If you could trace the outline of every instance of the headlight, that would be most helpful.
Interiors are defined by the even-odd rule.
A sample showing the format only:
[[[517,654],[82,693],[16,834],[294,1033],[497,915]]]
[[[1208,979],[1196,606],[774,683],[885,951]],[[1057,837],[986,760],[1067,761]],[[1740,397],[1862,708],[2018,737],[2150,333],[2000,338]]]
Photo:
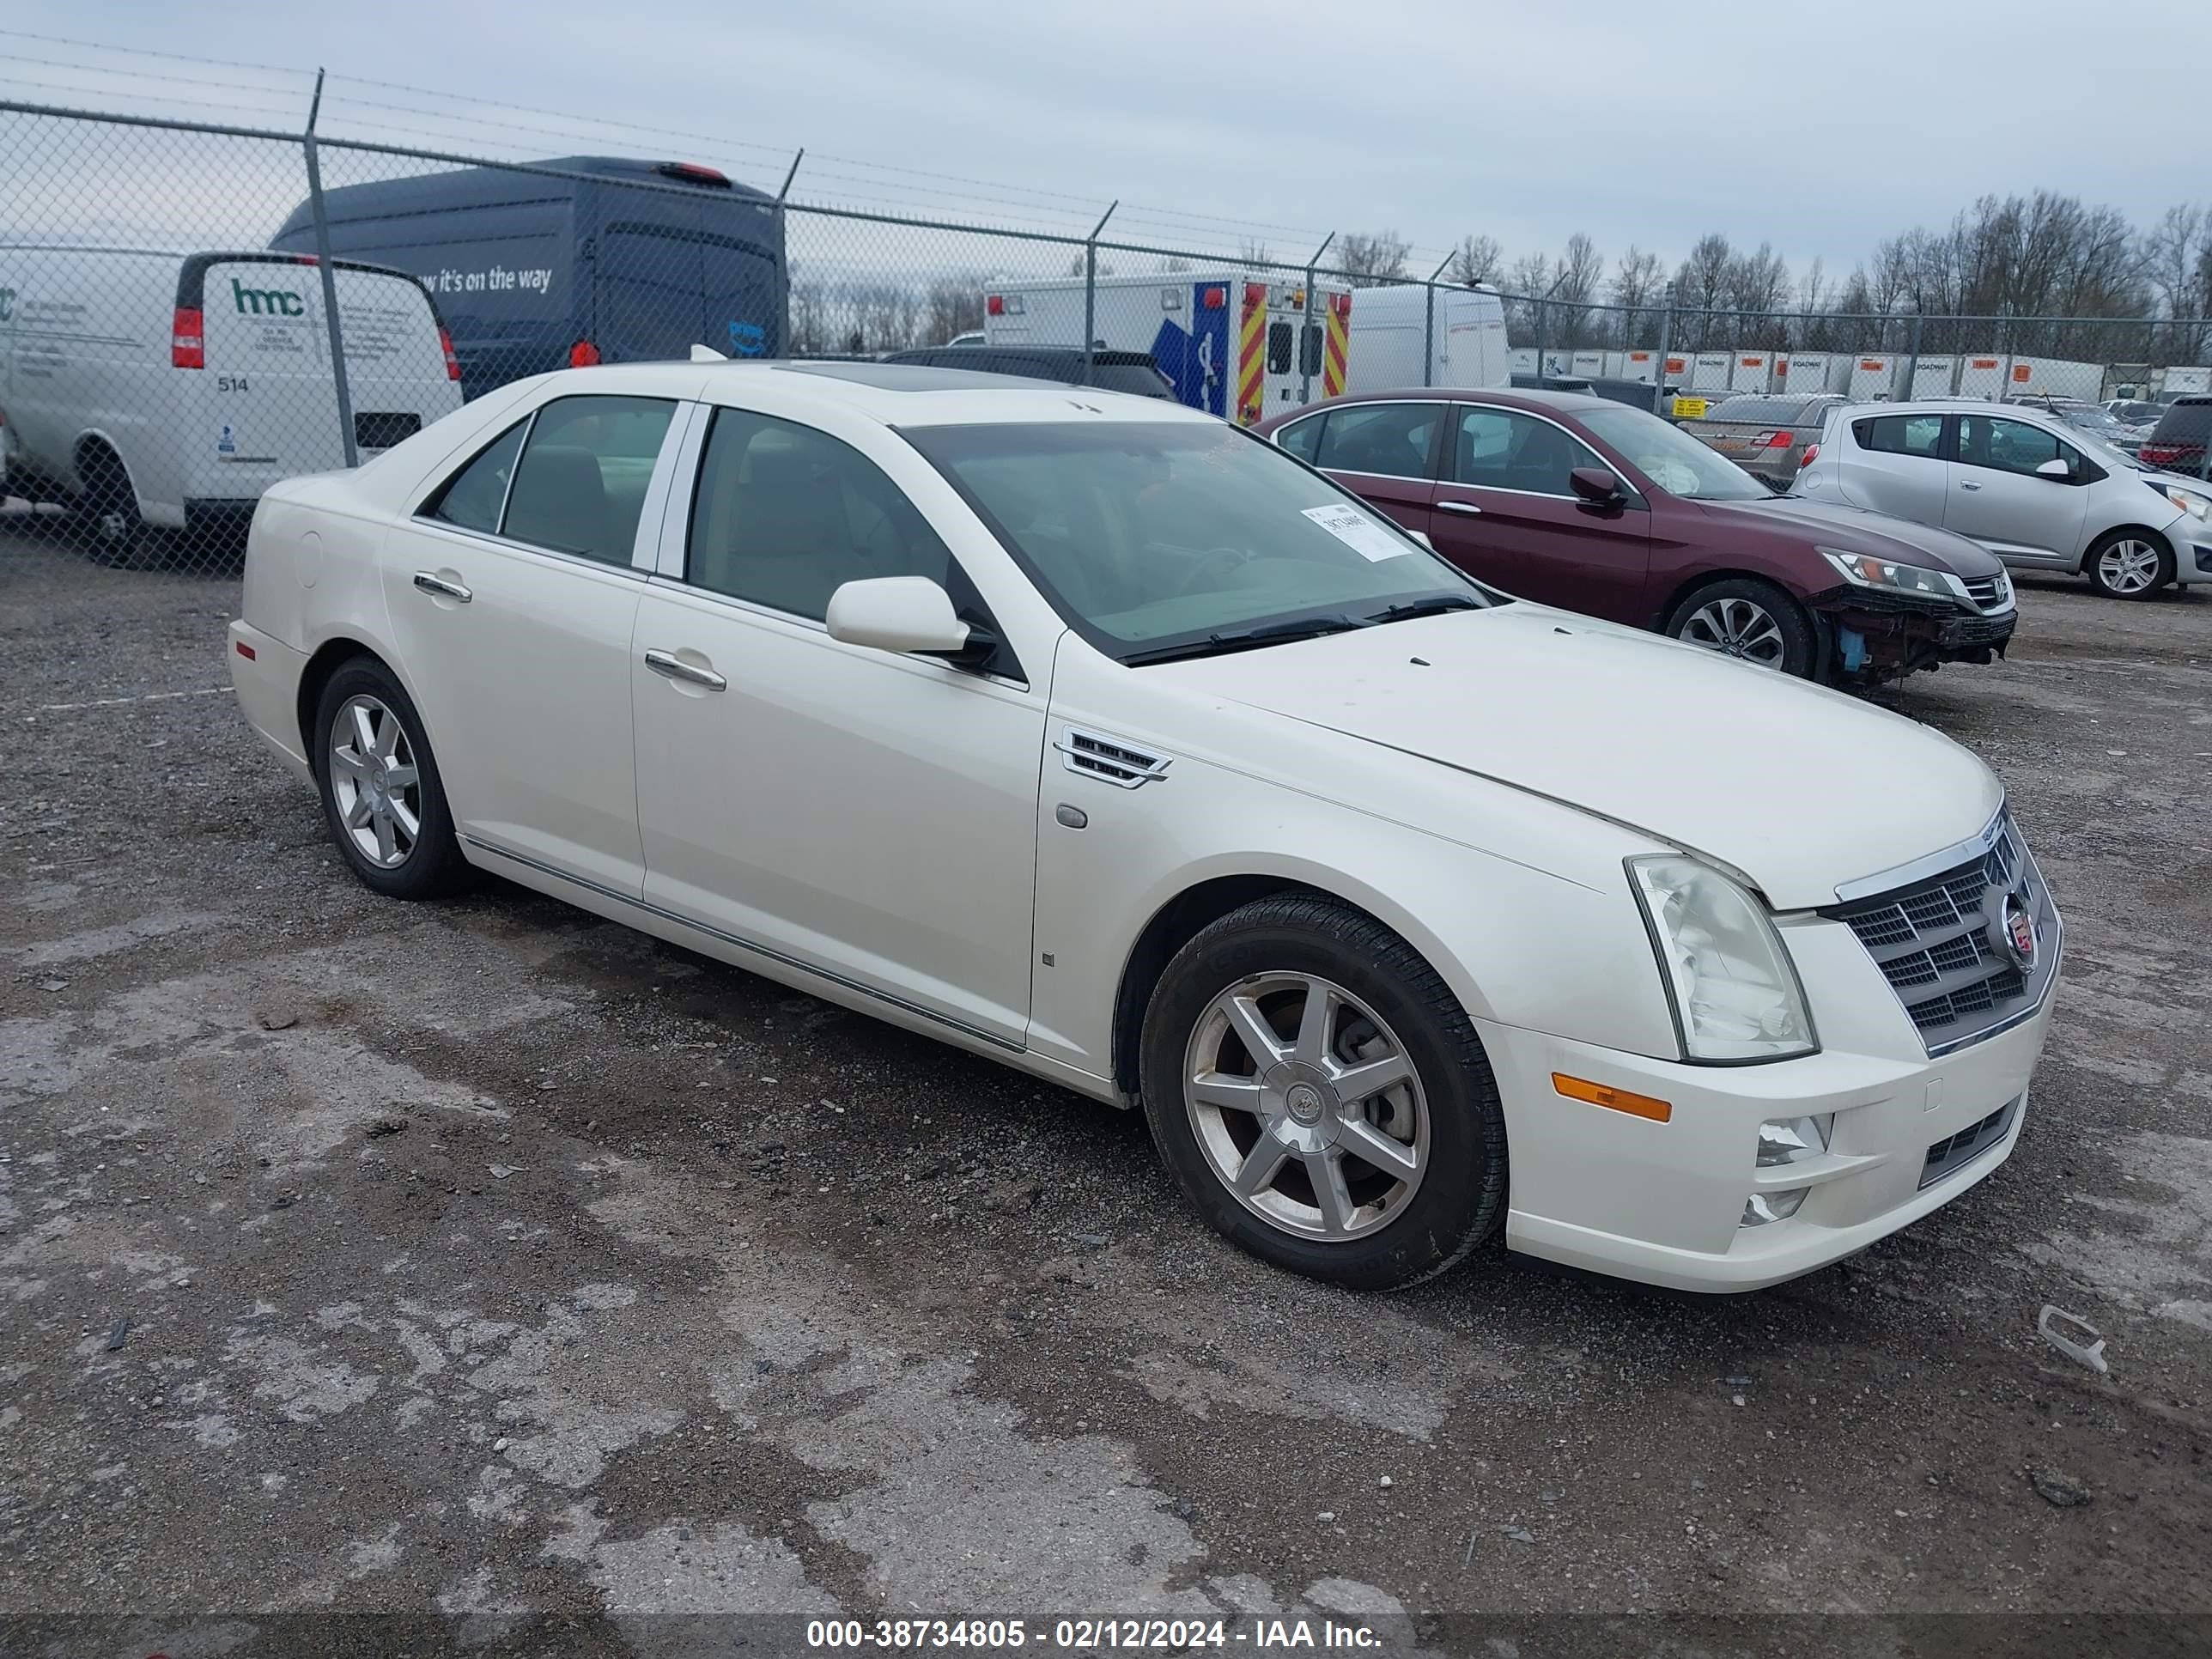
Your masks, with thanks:
[[[2202,522],[2212,520],[2212,498],[2174,486],[2164,486],[2163,493],[2176,507]]]
[[[1818,1044],[1793,966],[1763,905],[1738,884],[1706,864],[1685,856],[1667,854],[1628,859],[1631,883],[1646,918],[1685,1056],[1693,1060],[1735,1062],[1777,1060],[1815,1052]]]
[[[1968,598],[1963,581],[1948,573],[1881,558],[1874,556],[1819,547],[1821,556],[1851,585],[1948,600]]]

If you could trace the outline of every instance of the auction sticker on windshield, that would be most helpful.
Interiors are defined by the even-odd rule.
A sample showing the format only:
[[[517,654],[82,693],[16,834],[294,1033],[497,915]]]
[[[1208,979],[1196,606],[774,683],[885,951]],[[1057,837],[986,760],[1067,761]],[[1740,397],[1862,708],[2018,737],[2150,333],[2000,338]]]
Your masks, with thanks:
[[[1371,517],[1348,505],[1332,505],[1304,509],[1304,515],[1371,562],[1378,562],[1405,556],[1411,550],[1403,540],[1390,532]]]

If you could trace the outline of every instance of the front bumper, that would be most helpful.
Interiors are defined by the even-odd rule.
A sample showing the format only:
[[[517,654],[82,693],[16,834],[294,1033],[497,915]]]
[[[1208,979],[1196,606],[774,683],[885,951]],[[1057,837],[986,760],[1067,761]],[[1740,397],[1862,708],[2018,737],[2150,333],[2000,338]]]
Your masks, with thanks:
[[[267,633],[240,619],[228,625],[226,654],[238,703],[248,722],[301,780],[313,782],[313,770],[304,751],[297,699],[307,657]]]
[[[1945,662],[1987,663],[2003,655],[2019,622],[2016,608],[1992,613],[1967,611],[1962,607],[1843,586],[1811,596],[1807,603],[1835,637],[1833,659],[1846,678],[1889,678]]]
[[[1893,994],[1846,928],[1792,929],[1792,945],[1824,1038],[1832,1045],[1802,1060],[1745,1066],[1692,1066],[1487,1022],[1479,1028],[1505,1103],[1511,1171],[1507,1244],[1534,1256],[1662,1286],[1698,1291],[1746,1291],[1787,1280],[1855,1253],[1963,1194],[2008,1158],[2026,1118],[2030,1080],[2051,1021],[2051,997],[2017,1026],[1936,1060],[1928,1059]],[[1830,1151],[1808,1161],[1765,1170],[1755,1165],[1759,1128],[1765,1120],[1834,1115]],[[1668,1102],[1672,1116],[1661,1123],[1561,1096],[1552,1081],[1556,1073]],[[1753,1228],[1741,1224],[1750,1196],[1798,1188],[1808,1189],[1795,1216]],[[2001,1132],[1959,1140],[2009,1108]]]

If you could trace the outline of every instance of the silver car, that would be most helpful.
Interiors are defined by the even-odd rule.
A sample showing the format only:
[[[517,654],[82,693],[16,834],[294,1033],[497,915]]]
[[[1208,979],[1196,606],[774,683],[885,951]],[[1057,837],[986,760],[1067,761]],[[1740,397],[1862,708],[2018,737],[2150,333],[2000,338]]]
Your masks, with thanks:
[[[1799,472],[1792,495],[1875,510],[1963,534],[2016,568],[2081,573],[2108,597],[2143,599],[2174,582],[2212,583],[2212,487],[2204,481],[2149,468],[2091,434],[2033,408],[1944,400],[1851,404],[1830,411],[1820,441]]]

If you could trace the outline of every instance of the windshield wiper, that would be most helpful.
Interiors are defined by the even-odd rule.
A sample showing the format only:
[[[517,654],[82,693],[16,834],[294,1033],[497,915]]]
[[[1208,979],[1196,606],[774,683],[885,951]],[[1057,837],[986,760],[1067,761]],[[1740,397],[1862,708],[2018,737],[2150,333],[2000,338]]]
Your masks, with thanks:
[[[1395,603],[1369,615],[1365,620],[1370,623],[1380,623],[1443,614],[1449,611],[1484,608],[1480,601],[1467,594],[1444,594],[1421,600]]]
[[[1355,629],[1367,624],[1341,615],[1285,621],[1242,630],[1212,633],[1203,639],[1131,653],[1121,659],[1126,665],[1136,665],[1222,653]]]

